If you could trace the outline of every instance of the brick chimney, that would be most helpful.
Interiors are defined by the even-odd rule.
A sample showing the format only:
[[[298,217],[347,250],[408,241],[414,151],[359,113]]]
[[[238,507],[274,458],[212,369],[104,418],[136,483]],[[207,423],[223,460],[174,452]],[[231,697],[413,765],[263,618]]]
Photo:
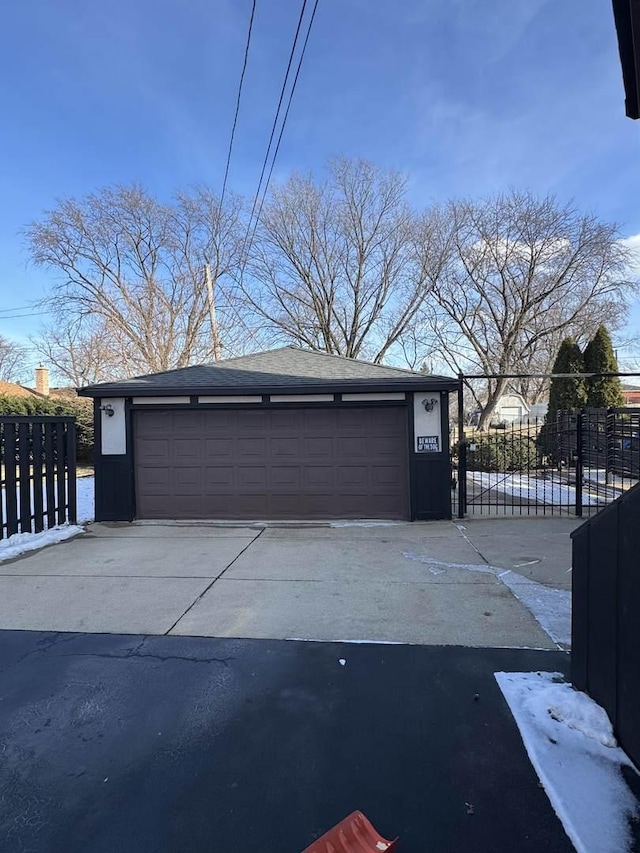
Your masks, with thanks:
[[[49,369],[41,365],[36,368],[35,373],[36,391],[44,396],[49,396],[50,387],[49,376]]]

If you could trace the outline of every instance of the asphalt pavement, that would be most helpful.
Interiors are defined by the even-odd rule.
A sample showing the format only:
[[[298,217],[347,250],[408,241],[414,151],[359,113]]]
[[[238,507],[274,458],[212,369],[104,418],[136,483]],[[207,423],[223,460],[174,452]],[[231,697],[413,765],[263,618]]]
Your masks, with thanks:
[[[297,853],[353,809],[362,809],[385,837],[401,836],[401,853],[568,853],[573,850],[528,760],[517,729],[492,673],[496,671],[567,671],[568,655],[558,651],[147,636],[1,631],[0,646],[0,849],[15,853]]]

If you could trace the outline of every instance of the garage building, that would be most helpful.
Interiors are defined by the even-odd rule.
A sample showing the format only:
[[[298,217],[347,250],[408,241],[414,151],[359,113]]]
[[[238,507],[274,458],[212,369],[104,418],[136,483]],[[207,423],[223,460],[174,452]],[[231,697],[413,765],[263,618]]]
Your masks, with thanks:
[[[96,521],[115,521],[139,519],[227,519],[250,520],[297,519],[438,519],[451,517],[448,394],[459,386],[456,379],[429,375],[286,346],[276,350],[84,388],[79,393],[95,398],[95,443]]]

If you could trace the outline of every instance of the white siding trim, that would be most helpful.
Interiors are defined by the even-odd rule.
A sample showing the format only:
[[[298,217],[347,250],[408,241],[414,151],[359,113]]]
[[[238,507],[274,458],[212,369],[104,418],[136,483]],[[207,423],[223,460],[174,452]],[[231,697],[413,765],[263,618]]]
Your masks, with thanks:
[[[374,401],[405,401],[406,397],[404,392],[393,392],[389,393],[342,393],[342,400],[345,402]]]
[[[123,455],[127,453],[126,438],[125,398],[103,398],[98,401],[100,405],[101,425],[101,454],[106,455]],[[108,405],[113,412],[111,416],[104,409]]]
[[[270,395],[270,401],[276,403],[297,402],[301,403],[310,402],[334,402],[334,394],[309,394],[289,395],[283,394],[281,395]]]
[[[178,397],[174,396],[168,396],[164,397],[160,396],[161,397],[133,397],[133,404],[138,405],[165,405],[190,404],[190,396],[182,396]]]
[[[217,403],[221,404],[244,403],[262,403],[262,396],[257,395],[251,396],[247,395],[243,396],[237,395],[238,396],[229,395],[227,396],[198,396],[198,403]]]

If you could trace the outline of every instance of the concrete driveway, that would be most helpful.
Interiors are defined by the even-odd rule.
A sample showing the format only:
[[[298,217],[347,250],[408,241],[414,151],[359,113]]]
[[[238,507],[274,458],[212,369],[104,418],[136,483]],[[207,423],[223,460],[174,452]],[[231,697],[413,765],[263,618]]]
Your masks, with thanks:
[[[90,525],[86,535],[0,566],[0,629],[182,635],[248,638],[331,640],[371,640],[408,643],[500,647],[558,648],[553,640],[518,599],[496,571],[482,570],[489,563],[517,582],[541,582],[541,589],[566,590],[570,588],[570,533],[576,522],[566,519],[493,519],[465,522],[464,526],[443,522],[367,526],[258,528],[173,525]]]

